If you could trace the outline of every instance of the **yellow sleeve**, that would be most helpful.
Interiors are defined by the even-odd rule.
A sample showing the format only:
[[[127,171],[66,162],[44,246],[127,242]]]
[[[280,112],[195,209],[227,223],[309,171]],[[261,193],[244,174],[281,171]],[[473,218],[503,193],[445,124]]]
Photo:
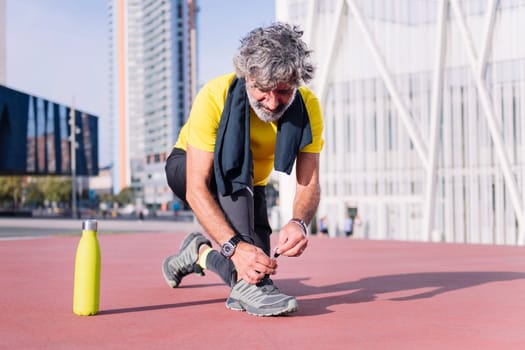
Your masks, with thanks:
[[[304,147],[300,152],[313,153],[320,153],[324,146],[324,140],[322,135],[324,127],[323,117],[321,108],[320,103],[318,99],[311,90],[303,86],[299,89],[305,103],[310,120],[310,122],[312,133],[312,143]]]

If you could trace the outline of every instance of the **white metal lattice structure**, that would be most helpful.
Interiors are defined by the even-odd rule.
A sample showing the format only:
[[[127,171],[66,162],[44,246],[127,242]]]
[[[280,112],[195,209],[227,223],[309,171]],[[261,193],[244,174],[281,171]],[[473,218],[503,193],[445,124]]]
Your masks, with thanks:
[[[318,215],[327,216],[331,235],[337,235],[342,229],[345,215],[349,209],[358,211],[362,223],[354,233],[361,238],[506,244],[525,244],[525,48],[520,37],[525,30],[525,0],[322,0],[278,0],[276,4],[277,20],[300,24],[310,45],[314,49],[319,69],[312,87],[320,98],[325,116],[325,149],[321,159],[322,198]],[[292,195],[283,193],[282,202],[288,202]],[[288,216],[283,204],[283,217]]]

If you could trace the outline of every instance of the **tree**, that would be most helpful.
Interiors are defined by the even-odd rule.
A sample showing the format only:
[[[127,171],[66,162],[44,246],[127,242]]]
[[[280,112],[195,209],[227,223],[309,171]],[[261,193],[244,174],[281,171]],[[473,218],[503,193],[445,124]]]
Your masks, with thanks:
[[[115,201],[115,200],[114,196],[110,193],[101,193],[99,196],[99,200],[100,202],[111,203]]]
[[[19,208],[22,202],[23,196],[23,189],[24,185],[22,176],[6,176],[4,177],[0,177],[0,200],[5,206],[13,208]]]
[[[134,191],[133,187],[127,187],[125,188],[119,192],[115,199],[121,206],[133,203],[135,198]]]
[[[38,181],[34,178],[29,180],[25,189],[25,193],[26,193],[24,205],[34,206],[41,206],[44,204],[45,196]]]
[[[71,179],[67,178],[60,178],[48,176],[49,177],[40,178],[38,181],[41,189],[44,194],[45,198],[51,202],[62,203],[69,203],[71,198],[72,186]]]

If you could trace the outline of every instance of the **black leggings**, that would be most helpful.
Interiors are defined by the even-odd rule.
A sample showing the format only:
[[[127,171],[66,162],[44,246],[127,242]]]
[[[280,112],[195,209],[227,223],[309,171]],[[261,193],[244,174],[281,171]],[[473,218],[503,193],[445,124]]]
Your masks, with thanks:
[[[240,235],[244,241],[255,245],[260,248],[270,257],[270,240],[271,228],[268,221],[265,190],[265,186],[255,186],[253,189],[253,196],[251,191],[247,189],[239,191],[230,196],[224,196],[217,193],[214,177],[211,182],[210,190],[223,212],[227,220],[237,235]],[[174,148],[168,158],[166,164],[165,168],[168,184],[176,196],[188,204],[186,200],[186,153],[183,149]],[[208,255],[206,263],[207,268],[217,273],[228,285],[232,286],[236,281],[236,276],[234,266],[231,260],[224,258],[219,252],[214,250]]]

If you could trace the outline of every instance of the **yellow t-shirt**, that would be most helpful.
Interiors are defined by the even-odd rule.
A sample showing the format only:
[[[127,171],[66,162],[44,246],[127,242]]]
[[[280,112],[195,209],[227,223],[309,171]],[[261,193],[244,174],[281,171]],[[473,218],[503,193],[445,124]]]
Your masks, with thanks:
[[[181,130],[175,147],[186,150],[187,143],[197,149],[208,152],[214,152],[217,133],[222,113],[226,100],[229,87],[235,77],[234,73],[218,77],[208,82],[198,93],[192,107],[189,118]],[[277,123],[265,123],[256,116],[253,110],[250,110],[250,148],[252,153],[254,165],[254,186],[266,185],[273,167],[277,128]],[[312,91],[305,86],[301,86],[299,90],[304,101],[309,116],[312,133],[312,143],[304,147],[300,152],[320,153],[324,144],[322,137],[323,125],[323,119],[319,101]]]

